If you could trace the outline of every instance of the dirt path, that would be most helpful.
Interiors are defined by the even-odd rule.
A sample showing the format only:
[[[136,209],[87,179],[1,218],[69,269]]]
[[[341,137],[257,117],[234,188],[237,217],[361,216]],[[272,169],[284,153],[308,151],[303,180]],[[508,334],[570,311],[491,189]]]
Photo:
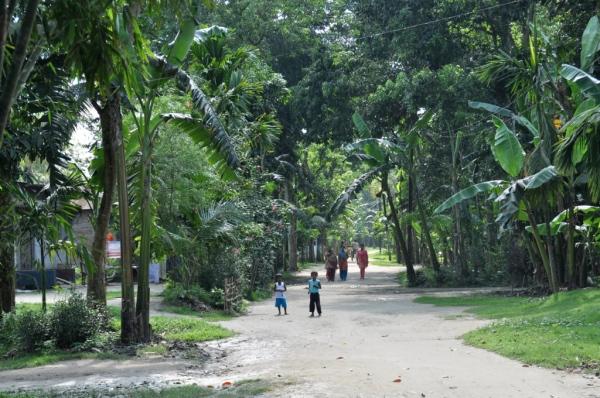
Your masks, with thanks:
[[[211,343],[206,347],[214,359],[206,366],[178,360],[126,361],[73,361],[39,368],[0,372],[0,389],[46,387],[92,386],[100,383],[107,387],[147,384],[192,383],[218,385],[223,381],[262,378],[278,382],[278,387],[268,396],[277,397],[385,397],[536,398],[600,398],[600,379],[533,367],[524,367],[519,363],[489,352],[463,345],[458,336],[486,323],[469,317],[451,317],[461,309],[435,307],[411,302],[420,292],[400,289],[395,281],[397,268],[369,267],[366,281],[359,283],[355,266],[351,264],[349,282],[324,283],[322,295],[323,318],[308,318],[308,298],[304,286],[291,286],[288,293],[290,315],[277,317],[271,300],[251,307],[249,315],[222,323],[240,334],[228,341]]]

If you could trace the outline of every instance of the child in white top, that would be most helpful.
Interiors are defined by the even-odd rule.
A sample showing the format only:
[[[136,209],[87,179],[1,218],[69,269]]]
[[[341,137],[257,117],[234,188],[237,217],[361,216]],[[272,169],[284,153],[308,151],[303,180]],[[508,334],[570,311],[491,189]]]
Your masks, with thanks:
[[[287,305],[285,293],[287,289],[286,283],[282,281],[282,276],[279,272],[276,276],[276,281],[274,286],[275,296],[275,305],[278,310],[278,315],[281,315],[281,308],[283,307],[285,315],[288,315],[287,310]]]

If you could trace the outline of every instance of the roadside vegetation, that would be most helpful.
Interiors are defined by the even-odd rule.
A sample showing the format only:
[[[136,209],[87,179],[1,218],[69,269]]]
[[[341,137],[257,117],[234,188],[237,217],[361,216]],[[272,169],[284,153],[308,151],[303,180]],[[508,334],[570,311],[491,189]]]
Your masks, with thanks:
[[[491,324],[462,336],[467,344],[486,349],[529,364],[562,369],[579,368],[594,373],[600,372],[600,313],[597,306],[600,301],[600,289],[590,288],[582,290],[558,293],[548,297],[511,297],[492,295],[458,296],[452,297],[423,296],[416,299],[417,303],[456,307],[466,307],[466,311],[478,317],[493,320]]]
[[[367,248],[369,255],[369,263],[379,266],[400,266],[403,264],[397,263],[394,255],[386,250],[385,249],[380,252],[377,248]]]
[[[230,315],[217,312],[201,313],[202,318],[191,317],[153,316],[150,321],[155,334],[152,345],[129,348],[118,344],[120,324],[120,308],[109,306],[107,312],[102,313],[90,308],[81,296],[74,295],[67,299],[48,306],[48,312],[44,314],[40,304],[18,304],[14,313],[0,320],[0,370],[40,366],[71,359],[120,359],[150,353],[163,355],[168,353],[169,347],[178,343],[196,343],[230,337],[233,332],[211,322],[230,319]],[[196,312],[187,309],[189,315]],[[185,307],[174,307],[180,309]]]
[[[493,0],[310,0],[153,0],[3,0],[0,17],[0,364],[35,364],[75,355],[106,355],[125,347],[155,346],[157,340],[192,342],[227,337],[232,333],[211,322],[244,313],[248,302],[271,298],[274,275],[281,272],[290,283],[305,264],[322,266],[325,249],[338,250],[342,242],[360,242],[370,247],[372,264],[405,267],[398,280],[410,287],[512,286],[550,295],[594,286],[600,277],[600,9],[599,1]],[[46,295],[55,273],[86,284],[86,296],[47,306]],[[166,281],[163,310],[175,311],[181,318],[151,317],[151,282]],[[40,309],[17,306],[16,285],[40,290]],[[527,341],[527,328],[518,316],[505,324]],[[106,280],[120,283],[119,292],[107,292]],[[498,348],[510,354],[507,334]],[[560,330],[558,311],[551,320]],[[520,336],[512,346],[523,347]]]

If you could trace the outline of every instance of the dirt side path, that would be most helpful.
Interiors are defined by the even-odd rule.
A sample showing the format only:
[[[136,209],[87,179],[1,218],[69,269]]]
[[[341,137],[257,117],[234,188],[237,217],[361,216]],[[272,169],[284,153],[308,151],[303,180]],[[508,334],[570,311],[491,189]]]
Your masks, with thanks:
[[[459,337],[464,333],[486,323],[469,317],[451,317],[461,309],[435,307],[411,302],[421,292],[400,289],[394,279],[399,268],[369,267],[366,281],[358,281],[356,265],[351,263],[349,282],[323,283],[322,299],[323,318],[308,318],[308,295],[303,286],[291,286],[288,292],[289,316],[277,316],[271,300],[252,306],[248,315],[222,324],[238,332],[238,336],[225,341],[211,343],[204,347],[213,354],[213,360],[206,364],[178,360],[72,361],[38,368],[0,372],[0,390],[20,388],[59,388],[74,389],[100,385],[104,388],[114,388],[118,386],[184,384],[220,385],[223,381],[261,378],[277,382],[277,388],[268,396],[277,397],[384,397],[489,398],[600,398],[600,379],[533,367],[524,368],[520,363],[489,352],[463,345]]]

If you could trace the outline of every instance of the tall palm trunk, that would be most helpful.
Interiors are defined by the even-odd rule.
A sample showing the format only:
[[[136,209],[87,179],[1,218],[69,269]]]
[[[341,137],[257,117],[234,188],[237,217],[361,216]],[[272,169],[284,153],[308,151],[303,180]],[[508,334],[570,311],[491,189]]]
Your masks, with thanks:
[[[417,207],[420,218],[422,231],[425,239],[430,256],[431,265],[435,272],[438,273],[440,269],[440,265],[437,256],[433,243],[429,227],[425,213],[420,196],[418,187],[419,186],[415,185],[415,198],[417,203]]]
[[[467,276],[468,270],[465,246],[462,234],[462,220],[460,212],[460,207],[458,204],[452,207],[452,214],[454,217],[453,246],[453,252],[454,266],[458,274],[463,278]],[[455,194],[459,191],[458,180],[459,156],[460,137],[457,136],[456,141],[450,140],[452,147],[452,167],[451,171],[452,177],[452,193]]]
[[[46,257],[44,239],[43,233],[42,236],[39,240],[41,260],[40,265],[40,279],[41,283],[42,301],[42,312],[46,312],[47,307],[46,300],[46,295],[47,285],[46,278],[46,274],[45,255]]]
[[[415,257],[415,237],[414,230],[412,226],[412,222],[408,222],[406,226],[406,237],[407,251],[410,258],[410,262],[414,262]],[[408,214],[412,215],[414,208],[414,180],[413,176],[409,174],[408,179],[408,184],[407,212]],[[410,157],[412,162],[412,149],[411,151]]]
[[[298,260],[297,251],[297,245],[298,241],[297,236],[297,215],[295,209],[292,209],[290,216],[290,223],[288,231],[288,252],[289,256],[288,269],[291,273],[297,271],[297,264]],[[294,198],[292,182],[288,180],[285,186],[285,195],[286,201],[293,204]]]
[[[112,208],[116,176],[115,161],[115,151],[114,146],[115,134],[116,114],[120,115],[120,105],[115,95],[111,95],[102,106],[94,102],[94,106],[100,117],[101,130],[102,134],[102,144],[104,152],[104,160],[103,193],[96,221],[96,226],[92,246],[92,254],[94,262],[94,268],[87,270],[87,297],[89,302],[95,305],[106,307],[105,269],[104,268],[106,256],[106,239]]]
[[[138,328],[139,338],[143,342],[150,342],[151,334],[149,319],[149,299],[150,295],[149,282],[149,267],[151,259],[151,237],[152,215],[151,211],[152,201],[151,175],[152,171],[152,159],[153,141],[151,132],[145,132],[143,140],[142,158],[141,191],[141,217],[142,219],[140,249],[140,260],[138,268],[138,285],[136,309],[136,320]]]
[[[111,138],[114,139],[112,146],[114,156],[115,172],[115,176],[117,183],[117,188],[119,208],[121,251],[121,274],[122,284],[121,288],[122,292],[121,307],[121,342],[125,344],[130,344],[138,341],[137,334],[135,311],[135,301],[132,271],[132,254],[131,237],[129,217],[129,201],[127,189],[127,181],[126,166],[122,128],[122,119],[120,99],[119,95],[115,93],[107,101],[106,108],[108,108],[106,112],[110,114],[110,129],[112,133]]]
[[[388,178],[388,174],[386,171],[382,176],[382,189],[386,194],[390,210],[392,220],[394,225],[393,225],[396,247],[396,253],[397,261],[400,262],[400,257],[403,256],[405,260],[408,280],[411,285],[416,282],[416,275],[412,261],[412,257],[409,255],[405,239],[404,238],[396,209],[391,191],[389,187]]]
[[[12,197],[7,189],[0,189],[0,232],[4,241],[0,243],[0,317],[3,312],[9,312],[15,307],[15,278],[14,255],[14,241],[10,230],[13,228],[13,221],[9,216],[12,205]]]

